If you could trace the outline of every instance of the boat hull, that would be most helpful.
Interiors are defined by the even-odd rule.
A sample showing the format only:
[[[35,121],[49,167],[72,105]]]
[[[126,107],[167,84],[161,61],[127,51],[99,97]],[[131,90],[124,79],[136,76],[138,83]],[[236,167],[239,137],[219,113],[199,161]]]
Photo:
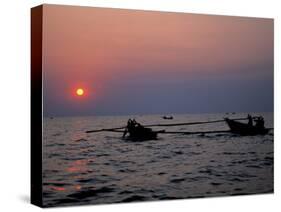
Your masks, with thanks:
[[[149,135],[129,135],[128,140],[137,141],[143,141],[152,140],[156,140],[157,138],[157,133]]]
[[[142,129],[137,129],[129,131],[129,134],[128,139],[134,141],[141,141],[152,140],[156,140],[157,138],[157,136],[158,132],[156,131],[152,131],[151,129],[147,128],[140,128]]]

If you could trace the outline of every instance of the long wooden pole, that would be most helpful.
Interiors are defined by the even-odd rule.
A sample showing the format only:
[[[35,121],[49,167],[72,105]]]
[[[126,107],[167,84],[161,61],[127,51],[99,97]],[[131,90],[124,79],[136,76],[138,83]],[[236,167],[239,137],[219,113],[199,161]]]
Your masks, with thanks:
[[[164,127],[165,126],[173,126],[194,125],[206,124],[213,123],[223,122],[225,121],[224,119],[222,120],[207,121],[199,122],[194,122],[182,123],[166,124],[157,124],[145,125],[145,127],[149,127],[160,126]],[[230,119],[233,120],[248,120],[248,118],[237,118],[235,119]]]
[[[160,132],[158,133],[165,134],[182,134],[186,135],[199,134],[205,134],[220,133],[229,133],[232,131],[228,130],[219,130],[215,131],[193,131],[195,132],[189,131],[191,132],[187,131],[168,131]]]
[[[125,125],[124,127],[120,127],[112,128],[105,129],[91,130],[85,132],[88,133],[93,133],[97,132],[110,131],[114,131],[122,129],[125,129],[126,127]]]
[[[187,131],[170,131],[160,130],[162,131],[158,131],[157,133],[162,134],[187,134],[185,135],[194,134],[202,134],[209,133],[207,134],[214,133],[226,133],[230,132],[230,130],[226,130],[214,131],[196,131],[192,132],[191,130],[191,132]],[[106,129],[103,131],[113,132],[120,133],[124,133],[124,131],[122,130],[112,130],[110,129],[106,130]]]
[[[154,127],[158,126],[159,127],[176,126],[193,125],[206,124],[213,123],[224,122],[225,120],[223,119],[221,120],[208,121],[198,122],[194,122],[180,123],[164,124],[159,124],[143,125],[143,127]],[[122,127],[111,128],[103,129],[91,130],[85,132],[87,133],[93,133],[107,131],[114,131],[127,128],[125,127],[127,126],[124,126]],[[249,118],[237,118],[235,119],[231,119],[234,120],[246,120]],[[253,118],[255,118],[254,116]]]

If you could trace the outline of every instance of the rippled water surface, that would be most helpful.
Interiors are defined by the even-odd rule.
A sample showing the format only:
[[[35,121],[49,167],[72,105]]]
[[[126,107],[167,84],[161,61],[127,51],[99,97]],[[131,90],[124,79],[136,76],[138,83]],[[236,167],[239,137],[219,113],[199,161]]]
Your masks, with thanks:
[[[139,116],[67,117],[44,118],[43,149],[43,202],[45,206],[54,206],[80,204],[91,204],[125,202],[185,198],[264,193],[273,193],[273,132],[262,136],[239,136],[227,133],[223,134],[201,135],[160,134],[158,140],[154,140],[142,142],[133,142],[121,139],[121,134],[110,132],[105,132],[89,134],[85,133],[86,130],[124,126],[129,118],[134,118],[143,124],[191,122],[222,119],[226,114],[212,114],[190,115],[174,115],[174,120],[163,120],[160,115]],[[215,124],[154,128],[155,129],[165,129],[169,131],[191,131],[228,130],[225,122]],[[273,120],[272,113],[263,113],[266,127],[273,127]],[[246,117],[246,114],[236,114],[230,116],[231,118],[240,117]]]

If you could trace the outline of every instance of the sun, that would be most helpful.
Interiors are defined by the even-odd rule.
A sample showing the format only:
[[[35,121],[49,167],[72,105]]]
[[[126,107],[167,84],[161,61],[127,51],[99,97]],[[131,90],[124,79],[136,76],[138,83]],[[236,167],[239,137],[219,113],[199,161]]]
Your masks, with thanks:
[[[84,94],[84,90],[82,88],[78,88],[76,91],[76,94],[79,96],[83,96]]]

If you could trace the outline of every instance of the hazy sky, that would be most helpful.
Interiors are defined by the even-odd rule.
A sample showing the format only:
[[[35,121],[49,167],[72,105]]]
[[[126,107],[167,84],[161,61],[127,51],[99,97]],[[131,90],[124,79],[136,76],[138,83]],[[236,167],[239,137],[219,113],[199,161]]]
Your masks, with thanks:
[[[201,15],[175,13],[80,7],[45,5],[43,19],[44,116],[82,115],[110,115],[143,114],[229,112],[250,112],[273,111],[273,19]],[[74,91],[78,88],[84,88],[85,96],[77,96]]]

